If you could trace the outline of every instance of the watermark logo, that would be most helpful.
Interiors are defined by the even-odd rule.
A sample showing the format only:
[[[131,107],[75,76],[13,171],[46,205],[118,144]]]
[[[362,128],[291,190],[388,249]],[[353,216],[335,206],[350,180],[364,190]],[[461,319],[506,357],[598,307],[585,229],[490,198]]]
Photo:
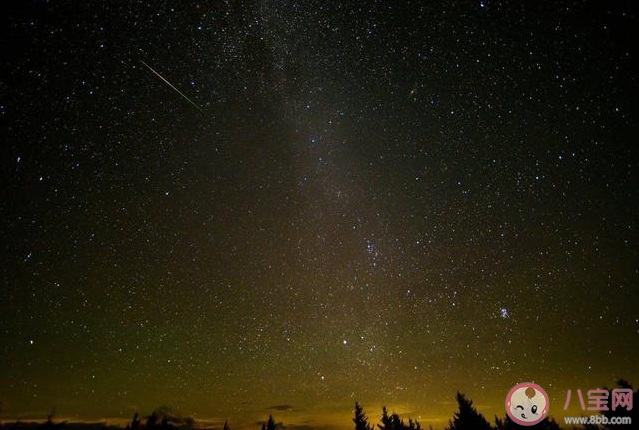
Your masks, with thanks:
[[[520,383],[512,388],[509,392],[506,398],[506,410],[509,417],[516,423],[525,426],[531,426],[540,422],[546,417],[549,407],[549,398],[545,391],[538,385],[531,383]]]
[[[589,408],[588,406],[587,410],[604,411],[608,411],[610,402],[609,400],[610,394],[609,390],[596,389],[587,391]],[[627,411],[631,411],[633,407],[633,393],[631,389],[627,388],[623,389],[612,389],[612,410],[615,411],[619,407],[625,407]],[[582,410],[586,411],[583,395],[580,389],[577,391],[581,407]],[[571,390],[568,390],[564,411],[568,408],[571,398]]]

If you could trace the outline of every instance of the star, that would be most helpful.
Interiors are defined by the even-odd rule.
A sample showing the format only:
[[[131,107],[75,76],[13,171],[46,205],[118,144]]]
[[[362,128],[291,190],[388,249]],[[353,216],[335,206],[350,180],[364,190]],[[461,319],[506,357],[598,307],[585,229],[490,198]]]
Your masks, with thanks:
[[[500,314],[501,318],[506,319],[507,319],[510,317],[510,313],[508,309],[506,308],[500,308]]]

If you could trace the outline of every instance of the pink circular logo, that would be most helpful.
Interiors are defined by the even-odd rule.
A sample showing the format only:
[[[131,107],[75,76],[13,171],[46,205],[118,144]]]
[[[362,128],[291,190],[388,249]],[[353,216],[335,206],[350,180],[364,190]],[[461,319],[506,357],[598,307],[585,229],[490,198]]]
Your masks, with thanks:
[[[515,422],[520,425],[527,426],[532,426],[542,421],[547,416],[549,405],[549,399],[545,391],[538,385],[531,383],[520,383],[512,388],[509,392],[506,398],[506,410],[509,417]]]

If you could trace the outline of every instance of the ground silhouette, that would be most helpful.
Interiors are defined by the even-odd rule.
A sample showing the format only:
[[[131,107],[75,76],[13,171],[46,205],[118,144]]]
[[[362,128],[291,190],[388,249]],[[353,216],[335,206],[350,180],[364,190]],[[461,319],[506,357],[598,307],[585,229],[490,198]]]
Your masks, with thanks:
[[[506,414],[503,418],[496,416],[493,425],[474,407],[472,400],[459,391],[455,396],[458,408],[444,430],[521,430],[522,426],[515,423]],[[222,427],[213,428],[200,425],[191,417],[184,417],[167,407],[159,407],[145,417],[141,417],[139,413],[135,414],[123,430],[187,430],[192,429],[233,430],[227,420]],[[390,413],[384,405],[379,423],[371,423],[360,403],[356,402],[354,406],[353,430],[422,430],[421,423],[409,417],[403,417],[394,412]],[[580,426],[561,426],[551,417],[546,417],[542,422],[526,428],[542,430],[610,430],[635,428],[639,422],[638,409],[634,407],[629,410],[625,407],[613,411],[611,395],[608,400],[608,410],[602,412],[602,416],[608,419],[615,417],[630,417],[634,425],[603,425],[587,424]],[[122,427],[96,423],[69,423],[65,421],[55,421],[55,407],[44,422],[6,422],[0,425],[0,430],[122,430]],[[275,420],[270,414],[267,420],[261,423],[261,430],[285,430],[285,425]],[[619,388],[632,390],[632,406],[636,405],[639,398],[639,390],[635,391],[627,381],[619,380],[617,384]],[[593,411],[585,411],[584,415],[593,415]]]

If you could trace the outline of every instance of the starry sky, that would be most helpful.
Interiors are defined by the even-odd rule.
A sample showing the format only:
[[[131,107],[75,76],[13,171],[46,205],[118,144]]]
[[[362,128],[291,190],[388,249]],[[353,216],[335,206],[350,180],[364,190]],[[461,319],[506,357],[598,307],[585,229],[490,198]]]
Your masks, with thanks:
[[[3,124],[0,322],[0,418],[43,417],[55,406],[58,415],[76,420],[123,419],[168,404],[185,416],[251,429],[270,413],[292,428],[349,428],[353,402],[358,399],[375,420],[382,404],[440,429],[455,408],[454,392],[463,390],[489,418],[504,414],[504,397],[517,382],[537,382],[550,394],[550,415],[562,416],[566,391],[611,386],[619,376],[639,386],[639,271],[637,140],[636,7],[633,2],[359,1],[41,1],[3,2],[0,118]]]

